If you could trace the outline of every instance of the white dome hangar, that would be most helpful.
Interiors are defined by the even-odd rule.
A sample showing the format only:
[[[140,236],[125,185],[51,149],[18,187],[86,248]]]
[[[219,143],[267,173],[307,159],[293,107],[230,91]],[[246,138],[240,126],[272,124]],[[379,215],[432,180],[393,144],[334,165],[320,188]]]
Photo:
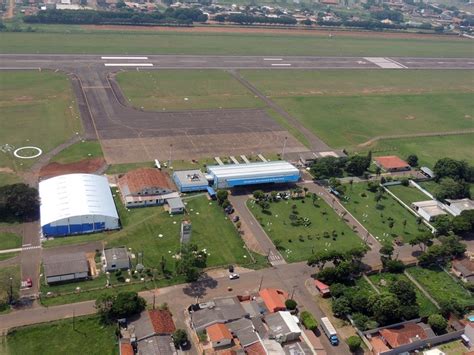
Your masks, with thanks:
[[[44,236],[60,236],[90,233],[120,228],[119,218],[108,182],[106,177],[90,174],[68,174],[51,178],[40,182],[39,186],[40,206],[40,218],[42,231]]]

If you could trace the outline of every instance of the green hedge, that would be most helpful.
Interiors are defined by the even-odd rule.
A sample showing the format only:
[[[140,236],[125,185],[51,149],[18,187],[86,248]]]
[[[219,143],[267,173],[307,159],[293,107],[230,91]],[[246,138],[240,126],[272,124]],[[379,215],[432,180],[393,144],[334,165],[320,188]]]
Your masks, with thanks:
[[[316,330],[318,326],[318,322],[317,321],[312,314],[306,311],[302,311],[300,315],[300,318],[304,326],[308,329],[314,331]]]

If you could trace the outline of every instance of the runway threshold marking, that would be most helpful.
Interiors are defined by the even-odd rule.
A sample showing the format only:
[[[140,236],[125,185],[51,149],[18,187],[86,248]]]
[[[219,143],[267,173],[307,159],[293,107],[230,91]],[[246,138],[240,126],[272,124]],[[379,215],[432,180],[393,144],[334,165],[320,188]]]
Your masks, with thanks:
[[[148,57],[142,56],[144,57],[130,57],[112,56],[102,56],[101,59],[106,60],[148,60]]]
[[[398,69],[407,68],[407,67],[389,58],[377,57],[364,57],[363,59],[374,64],[383,69]]]
[[[293,64],[287,63],[273,63],[270,65],[275,66],[290,66]]]
[[[107,67],[117,67],[121,66],[128,67],[151,67],[154,65],[151,63],[105,63],[103,64]]]

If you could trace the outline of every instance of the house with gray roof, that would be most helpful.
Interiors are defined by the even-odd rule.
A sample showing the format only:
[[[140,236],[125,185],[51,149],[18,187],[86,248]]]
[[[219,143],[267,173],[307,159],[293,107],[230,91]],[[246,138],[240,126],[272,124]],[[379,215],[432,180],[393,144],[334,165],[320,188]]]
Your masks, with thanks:
[[[102,263],[104,271],[108,271],[109,272],[119,270],[130,269],[131,265],[129,253],[125,247],[113,247],[115,248],[104,249],[102,256]]]

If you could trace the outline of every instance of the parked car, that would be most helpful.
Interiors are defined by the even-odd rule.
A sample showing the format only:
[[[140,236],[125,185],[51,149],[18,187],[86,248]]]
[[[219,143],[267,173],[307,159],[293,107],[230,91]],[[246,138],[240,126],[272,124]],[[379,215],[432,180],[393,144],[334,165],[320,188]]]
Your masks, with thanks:
[[[21,283],[21,287],[25,288],[29,288],[32,287],[32,279],[29,277],[27,278],[23,281]]]
[[[232,222],[238,222],[240,220],[239,216],[234,216],[232,220],[234,221]]]
[[[240,277],[240,275],[236,273],[232,273],[229,275],[229,279],[232,280],[239,279]]]
[[[230,214],[234,213],[234,208],[230,206],[225,209],[226,214],[230,215]]]

